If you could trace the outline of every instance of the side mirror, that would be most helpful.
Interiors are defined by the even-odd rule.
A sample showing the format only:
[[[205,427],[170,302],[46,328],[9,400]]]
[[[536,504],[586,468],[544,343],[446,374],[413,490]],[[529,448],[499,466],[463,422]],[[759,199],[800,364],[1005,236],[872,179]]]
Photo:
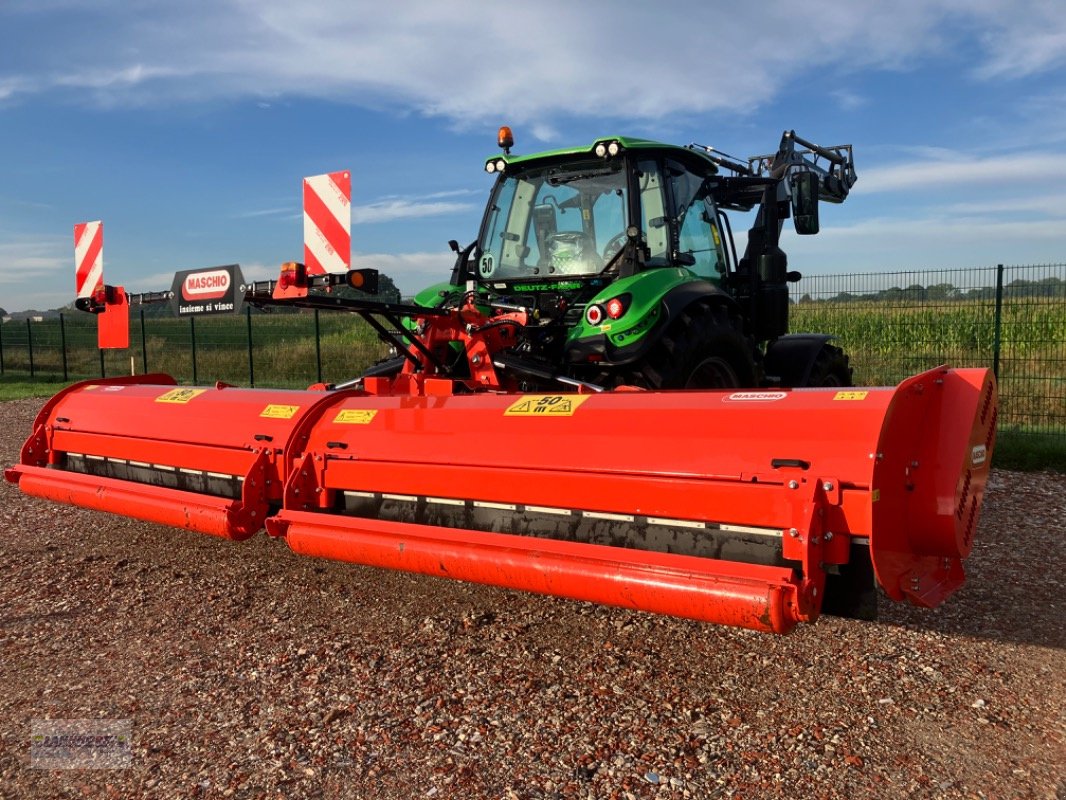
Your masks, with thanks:
[[[819,197],[819,175],[812,171],[803,171],[793,174],[792,179],[792,208],[795,230],[799,235],[810,235],[819,233],[818,201]]]

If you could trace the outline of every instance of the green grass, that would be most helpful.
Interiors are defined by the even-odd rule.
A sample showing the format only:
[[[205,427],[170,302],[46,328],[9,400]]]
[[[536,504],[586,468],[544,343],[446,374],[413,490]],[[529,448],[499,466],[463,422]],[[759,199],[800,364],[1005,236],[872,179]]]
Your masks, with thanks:
[[[993,457],[993,466],[998,468],[1026,471],[1048,470],[1066,473],[1066,439],[1062,436],[1030,432],[1024,429],[1010,428],[997,431],[996,442]]]
[[[0,380],[0,401],[14,400],[30,397],[37,397],[46,398],[55,394],[66,385],[61,381],[44,381],[28,380],[23,376],[1,375]]]

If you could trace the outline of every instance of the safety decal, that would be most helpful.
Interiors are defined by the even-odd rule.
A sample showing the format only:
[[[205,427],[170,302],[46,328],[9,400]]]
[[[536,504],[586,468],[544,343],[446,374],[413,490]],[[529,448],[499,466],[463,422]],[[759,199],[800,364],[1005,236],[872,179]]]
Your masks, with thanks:
[[[972,448],[971,457],[971,462],[972,466],[979,466],[985,463],[987,456],[987,447],[984,445],[979,445]]]
[[[334,424],[369,424],[374,418],[378,410],[352,409],[340,410],[333,420]]]
[[[578,407],[588,399],[590,395],[525,395],[510,405],[505,411],[505,416],[572,416]]]
[[[834,400],[837,401],[859,401],[864,400],[869,393],[865,391],[840,391],[835,393]]]
[[[880,498],[880,489],[876,489],[872,491],[872,502],[879,502]]]
[[[299,410],[299,406],[293,405],[288,405],[268,404],[263,410],[259,416],[264,418],[283,419],[292,419]]]
[[[206,391],[205,389],[175,389],[167,392],[155,399],[155,402],[161,403],[184,404]]]

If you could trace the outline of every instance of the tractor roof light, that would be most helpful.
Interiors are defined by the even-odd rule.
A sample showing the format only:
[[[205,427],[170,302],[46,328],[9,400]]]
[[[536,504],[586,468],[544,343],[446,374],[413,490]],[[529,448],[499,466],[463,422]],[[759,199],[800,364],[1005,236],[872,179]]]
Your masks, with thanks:
[[[617,156],[622,152],[623,148],[620,142],[616,140],[607,140],[595,143],[594,152],[597,157],[604,158],[609,158]]]
[[[490,160],[490,161],[486,162],[485,167],[486,172],[490,173],[494,173],[496,170],[496,166],[495,162]]]
[[[505,153],[509,154],[510,150],[514,145],[514,136],[509,126],[501,126],[498,131],[498,145]]]
[[[492,173],[497,172],[502,173],[505,171],[507,164],[505,160],[501,158],[487,161],[485,167],[487,172]]]

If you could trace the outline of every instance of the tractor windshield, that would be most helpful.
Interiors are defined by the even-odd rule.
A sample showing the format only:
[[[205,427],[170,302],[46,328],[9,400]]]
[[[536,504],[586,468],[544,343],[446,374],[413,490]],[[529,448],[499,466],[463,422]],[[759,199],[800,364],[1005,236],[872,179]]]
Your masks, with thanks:
[[[596,160],[551,166],[536,167],[504,177],[495,186],[482,231],[477,269],[480,279],[499,280],[538,277],[590,276],[600,273],[621,249],[625,241],[627,198],[626,172],[620,159],[610,162]]]

